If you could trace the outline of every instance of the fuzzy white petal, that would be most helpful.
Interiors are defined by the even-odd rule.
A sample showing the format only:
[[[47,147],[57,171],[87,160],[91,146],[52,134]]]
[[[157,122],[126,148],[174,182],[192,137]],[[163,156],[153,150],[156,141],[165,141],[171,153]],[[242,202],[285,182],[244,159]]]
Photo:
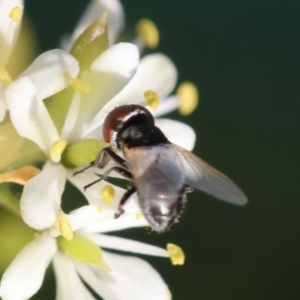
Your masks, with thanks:
[[[108,20],[107,18],[109,41],[110,45],[114,44],[116,40],[124,26],[124,13],[123,8],[119,0],[92,0],[84,12],[81,18],[74,31],[70,40],[67,45],[67,49],[70,49],[72,45],[79,36],[89,26],[96,20],[100,18],[104,11],[108,12]]]
[[[94,268],[94,272],[96,272],[106,286],[110,288],[118,300],[141,300],[139,299],[148,300],[171,300],[171,295],[166,284],[158,273],[150,264],[143,260],[135,257],[118,255],[103,251],[103,256],[105,261],[110,267],[113,270],[109,273],[104,274],[104,271],[99,269]]]
[[[135,45],[128,43],[120,43],[111,47],[99,56],[93,63],[90,69],[90,72],[85,72],[82,77],[82,80],[89,83],[91,87],[91,92],[83,97],[82,98],[80,112],[74,132],[80,132],[85,129],[98,112],[103,106],[106,103],[123,89],[135,74],[139,61],[139,55],[137,47]]]
[[[177,71],[175,66],[171,60],[166,56],[162,54],[153,54],[144,57],[141,61],[139,65],[138,69],[135,75],[128,85],[113,99],[114,105],[122,103],[123,104],[131,104],[133,100],[135,104],[138,103],[145,102],[144,97],[144,92],[147,90],[152,90],[156,92],[161,99],[169,95],[174,88],[177,80]]]
[[[45,52],[37,57],[34,61],[19,77],[28,76],[37,88],[38,94],[42,100],[56,93],[69,86],[71,78],[76,78],[79,72],[79,63],[72,55],[65,51],[60,49],[55,49]]]
[[[136,73],[130,82],[110,101],[103,107],[95,117],[85,132],[85,135],[89,134],[98,127],[102,125],[107,114],[120,104],[146,104],[144,98],[144,92],[147,90],[152,90],[156,92],[160,98],[166,97],[173,89],[176,83],[177,77],[177,72],[175,67],[169,58],[161,54],[152,54],[154,55],[149,55],[143,58],[140,63]]]
[[[2,122],[5,116],[6,112],[8,108],[5,100],[5,89],[1,82],[0,85],[0,122]]]
[[[57,289],[56,296],[56,300],[77,299],[91,300],[95,300],[95,299],[88,290],[83,283],[76,271],[75,266],[71,258],[59,251],[57,251],[53,259],[53,264],[55,275]]]
[[[173,143],[190,151],[194,148],[195,143],[196,139],[196,135],[193,129],[189,126],[184,123],[177,121],[169,119],[165,119],[161,118],[162,119],[156,119],[155,121],[155,125],[160,128],[169,140]]]
[[[89,224],[82,229],[82,232],[86,233],[90,232],[94,233],[101,232],[103,233],[108,232],[124,230],[129,228],[142,227],[149,226],[148,222],[146,221],[144,217],[139,218],[137,219],[135,215],[124,216],[124,215],[120,216],[118,219],[114,219],[113,216],[115,214],[111,214],[110,218],[105,219],[100,222]],[[105,210],[103,213],[107,212]]]
[[[4,66],[6,63],[13,49],[17,39],[22,22],[22,17],[24,9],[24,4],[22,0],[1,0],[0,3],[0,65]],[[15,7],[20,7],[21,13],[17,22],[10,17],[11,12]]]
[[[74,262],[76,267],[76,269],[79,274],[84,281],[99,295],[104,299],[107,300],[119,300],[119,298],[115,296],[113,292],[108,288],[106,284],[103,283],[103,276],[97,276],[93,270],[93,269],[98,271],[102,273],[101,274],[105,276],[107,272],[97,266],[89,266],[85,264],[78,262]],[[104,275],[102,272],[102,270],[104,271]]]
[[[35,240],[27,244],[18,254],[5,272],[1,280],[0,295],[3,300],[24,300],[29,298],[37,292],[41,286],[47,266],[48,266],[57,248],[55,240],[45,233]]]
[[[26,224],[31,227],[38,230],[42,230],[51,226],[56,220],[59,211],[61,200],[61,196],[64,189],[66,178],[66,169],[61,165],[54,164],[48,161],[40,173],[28,181],[24,187],[20,202],[21,214]]]
[[[64,124],[62,129],[61,134],[62,139],[69,140],[73,130],[76,124],[77,119],[79,114],[80,108],[80,104],[81,96],[79,93],[75,93],[70,105]]]
[[[100,234],[88,234],[85,236],[101,247],[117,250],[124,251],[141,254],[155,256],[165,257],[169,257],[168,251],[165,249],[156,246],[150,245],[140,242],[119,237]]]
[[[44,151],[46,155],[49,155],[52,144],[59,139],[59,136],[56,128],[43,102],[39,97],[35,86],[28,77],[23,77],[10,84],[6,91],[6,101],[9,108],[12,122],[14,126],[20,135],[33,141]]]

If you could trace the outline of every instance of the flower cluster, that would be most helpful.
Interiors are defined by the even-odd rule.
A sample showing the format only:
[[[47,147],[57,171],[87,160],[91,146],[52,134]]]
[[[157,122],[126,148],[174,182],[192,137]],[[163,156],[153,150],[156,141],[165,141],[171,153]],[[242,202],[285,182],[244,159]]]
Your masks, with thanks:
[[[110,253],[102,248],[170,258],[174,264],[183,264],[184,255],[178,246],[169,243],[166,249],[106,234],[110,232],[148,225],[137,204],[137,196],[133,195],[125,207],[125,213],[118,220],[113,217],[125,189],[102,181],[90,187],[84,194],[88,204],[66,214],[60,207],[67,180],[82,192],[82,187],[98,178],[93,168],[73,177],[74,171],[95,159],[98,152],[106,146],[102,134],[102,127],[107,113],[120,104],[140,104],[148,107],[157,117],[179,107],[183,114],[187,114],[193,110],[197,101],[197,91],[189,82],[181,85],[176,95],[170,95],[176,85],[177,71],[170,59],[162,54],[151,54],[140,58],[144,47],[154,48],[158,42],[158,30],[150,20],[142,20],[137,27],[137,38],[132,42],[116,42],[124,26],[124,11],[118,0],[93,0],[87,8],[72,35],[64,40],[62,49],[50,50],[38,56],[28,68],[12,80],[6,65],[17,39],[21,24],[24,5],[22,0],[0,0],[0,130],[1,156],[5,161],[0,162],[0,203],[19,214],[27,226],[39,232],[18,254],[3,274],[0,285],[0,295],[3,300],[28,299],[38,291],[42,284],[46,269],[52,261],[57,285],[56,299],[95,299],[83,281],[98,295],[105,299],[170,299],[171,295],[166,284],[154,268],[140,258]],[[188,125],[172,120],[159,118],[156,123],[172,142],[191,150],[195,141],[194,131]],[[12,193],[7,186],[8,181],[24,185],[20,200],[20,211],[16,206]],[[34,166],[38,162],[41,170]]]

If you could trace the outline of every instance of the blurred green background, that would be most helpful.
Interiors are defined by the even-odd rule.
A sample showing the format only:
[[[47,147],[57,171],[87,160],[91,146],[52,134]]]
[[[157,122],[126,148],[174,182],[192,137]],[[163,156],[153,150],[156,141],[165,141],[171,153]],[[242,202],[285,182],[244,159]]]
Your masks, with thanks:
[[[150,234],[144,229],[129,230],[118,235],[141,240],[164,247],[169,242],[179,244],[184,250],[187,258],[184,266],[173,267],[168,260],[144,257],[160,272],[170,288],[174,299],[234,300],[239,299],[271,300],[280,299],[300,299],[300,247],[299,236],[300,230],[299,153],[300,61],[300,2],[287,0],[260,1],[214,0],[188,0],[184,2],[177,0],[123,1],[128,27],[133,32],[135,24],[141,17],[148,17],[155,21],[160,30],[161,42],[157,50],[166,54],[173,60],[179,70],[179,82],[187,80],[194,82],[200,90],[201,102],[197,110],[190,116],[184,118],[175,111],[170,117],[184,121],[196,130],[198,139],[194,152],[199,156],[232,178],[245,192],[249,198],[249,204],[244,207],[238,207],[221,202],[199,192],[190,193],[187,208],[180,223],[170,232],[160,235]],[[35,27],[40,52],[57,47],[62,35],[71,32],[88,1],[46,1],[26,0],[26,12]],[[54,294],[44,289],[33,299],[54,299]],[[46,283],[52,286],[53,282],[50,278]]]

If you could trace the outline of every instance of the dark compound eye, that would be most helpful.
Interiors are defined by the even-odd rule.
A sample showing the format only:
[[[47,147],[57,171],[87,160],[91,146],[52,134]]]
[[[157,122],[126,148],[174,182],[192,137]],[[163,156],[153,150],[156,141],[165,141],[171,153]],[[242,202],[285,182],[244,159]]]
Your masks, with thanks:
[[[109,113],[104,122],[103,127],[103,135],[106,142],[111,144],[112,146],[117,148],[116,141],[117,136],[125,129],[130,126],[141,124],[145,124],[154,125],[154,120],[152,115],[145,107],[138,105],[123,105],[116,108]]]

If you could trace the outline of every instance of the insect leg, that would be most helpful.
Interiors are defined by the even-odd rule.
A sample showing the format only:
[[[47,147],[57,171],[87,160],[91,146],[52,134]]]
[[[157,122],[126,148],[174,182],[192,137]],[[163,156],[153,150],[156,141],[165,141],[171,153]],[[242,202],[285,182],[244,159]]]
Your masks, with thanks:
[[[127,165],[125,160],[117,154],[109,147],[107,148],[105,148],[101,151],[105,151],[108,156],[115,162],[120,165],[127,168]]]
[[[125,192],[119,203],[118,211],[119,212],[115,213],[114,218],[116,219],[120,217],[125,211],[123,208],[124,205],[128,200],[132,194],[136,192],[136,187],[134,186],[133,185],[130,189]]]
[[[127,168],[127,166],[125,160],[118,155],[109,147],[102,149],[97,156],[95,160],[90,163],[87,167],[83,168],[83,169],[73,173],[73,177],[74,176],[83,172],[93,167],[103,168],[106,166],[110,159],[111,159],[118,164],[122,166]]]
[[[132,180],[132,175],[128,170],[121,167],[114,166],[108,170],[103,174],[96,180],[83,187],[84,189],[85,190],[91,186],[101,181],[101,180],[105,180],[112,171],[115,171],[120,174],[124,177],[128,179]]]

